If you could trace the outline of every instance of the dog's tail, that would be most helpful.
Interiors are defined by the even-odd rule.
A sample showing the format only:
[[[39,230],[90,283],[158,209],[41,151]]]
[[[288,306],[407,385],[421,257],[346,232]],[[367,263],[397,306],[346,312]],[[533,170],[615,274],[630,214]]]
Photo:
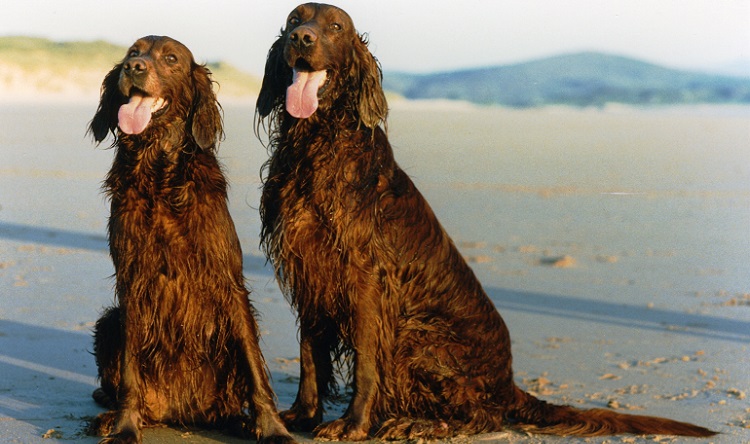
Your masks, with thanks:
[[[706,428],[691,424],[664,418],[647,416],[623,414],[605,409],[580,410],[569,406],[561,406],[550,404],[516,388],[517,407],[506,414],[506,420],[512,424],[512,428],[536,434],[552,434],[560,436],[595,436],[621,434],[635,434],[639,435],[652,434],[703,437],[713,436],[718,433]]]

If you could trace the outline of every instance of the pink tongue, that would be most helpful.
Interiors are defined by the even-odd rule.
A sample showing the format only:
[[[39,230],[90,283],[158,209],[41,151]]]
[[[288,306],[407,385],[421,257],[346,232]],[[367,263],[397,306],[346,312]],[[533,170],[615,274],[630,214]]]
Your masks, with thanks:
[[[286,95],[286,110],[294,117],[303,119],[310,117],[316,110],[318,106],[318,89],[325,83],[326,77],[326,70],[311,72],[298,71],[296,68],[293,72],[293,83],[288,87]]]
[[[152,112],[152,106],[155,100],[153,97],[145,97],[138,95],[133,95],[130,99],[128,103],[121,106],[118,113],[118,121],[120,129],[127,134],[139,134],[144,131],[150,121]]]

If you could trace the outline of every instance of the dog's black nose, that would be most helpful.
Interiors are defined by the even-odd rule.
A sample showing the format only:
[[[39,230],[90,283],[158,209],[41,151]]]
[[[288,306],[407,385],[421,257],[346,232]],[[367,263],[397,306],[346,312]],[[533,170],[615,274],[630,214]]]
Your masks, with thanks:
[[[124,71],[129,75],[136,76],[144,74],[147,70],[147,66],[144,60],[139,58],[134,58],[136,59],[131,59],[125,62],[123,66]]]
[[[290,37],[293,44],[299,48],[307,48],[314,45],[318,38],[317,34],[311,28],[307,27],[299,27],[293,31]]]

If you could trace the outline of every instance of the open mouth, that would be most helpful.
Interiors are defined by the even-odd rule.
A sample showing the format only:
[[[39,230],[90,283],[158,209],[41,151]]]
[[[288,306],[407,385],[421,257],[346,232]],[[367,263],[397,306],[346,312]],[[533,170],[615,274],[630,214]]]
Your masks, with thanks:
[[[324,83],[318,87],[318,95],[319,97],[323,95],[331,80],[331,70],[329,69],[316,70],[307,60],[300,56],[292,68],[295,73],[300,72],[307,72],[312,74],[319,73],[325,71],[326,75]]]
[[[151,121],[152,117],[157,117],[165,112],[170,102],[163,98],[151,96],[136,88],[132,88],[130,92],[129,102],[121,106],[118,112],[118,125],[123,132],[127,134],[139,134],[143,132]]]
[[[319,104],[318,100],[322,93],[324,93],[330,81],[330,76],[328,70],[323,70],[315,71],[308,62],[301,58],[299,58],[293,67],[293,77],[292,84],[287,88],[286,97],[286,109],[293,117],[304,119],[310,117],[317,109]]]

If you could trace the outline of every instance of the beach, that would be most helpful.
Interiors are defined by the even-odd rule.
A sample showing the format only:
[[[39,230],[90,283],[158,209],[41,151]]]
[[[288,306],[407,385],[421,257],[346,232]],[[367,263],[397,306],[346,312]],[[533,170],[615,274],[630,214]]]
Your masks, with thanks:
[[[553,108],[518,110],[447,103],[394,101],[387,130],[398,162],[412,178],[470,264],[511,331],[516,383],[549,402],[659,416],[696,423],[722,433],[710,439],[690,439],[691,443],[750,443],[750,202],[750,109],[746,107],[627,108],[614,106],[594,109]],[[95,97],[90,102],[57,100],[0,104],[0,343],[0,443],[97,442],[83,431],[88,420],[103,411],[90,397],[97,385],[91,332],[98,315],[113,302],[113,270],[105,237],[109,206],[100,186],[112,160],[111,138],[97,147],[84,132],[98,104]],[[295,318],[259,248],[260,171],[268,153],[253,132],[254,109],[251,100],[224,103],[225,138],[218,151],[230,184],[229,205],[243,248],[245,274],[262,331],[261,344],[281,410],[291,406],[297,391],[299,356]],[[455,440],[465,442],[686,442],[684,438],[623,436],[579,439],[529,436],[509,431]],[[221,432],[175,426],[146,429],[146,443],[242,442]],[[335,419],[347,405],[330,404],[326,419]]]

